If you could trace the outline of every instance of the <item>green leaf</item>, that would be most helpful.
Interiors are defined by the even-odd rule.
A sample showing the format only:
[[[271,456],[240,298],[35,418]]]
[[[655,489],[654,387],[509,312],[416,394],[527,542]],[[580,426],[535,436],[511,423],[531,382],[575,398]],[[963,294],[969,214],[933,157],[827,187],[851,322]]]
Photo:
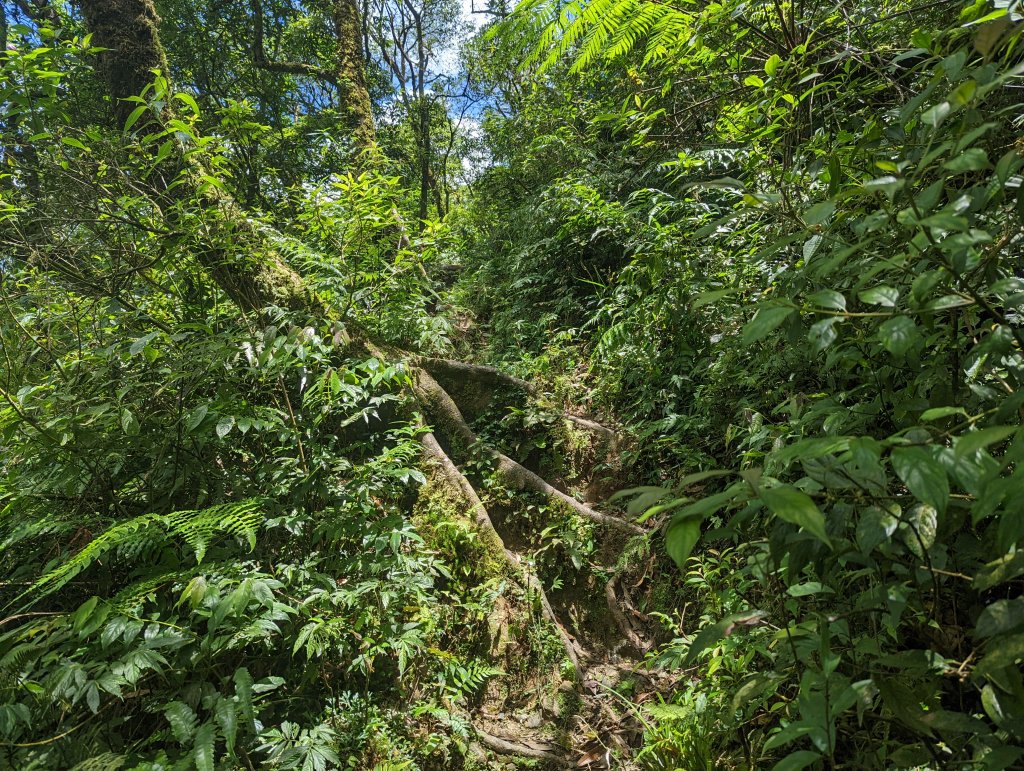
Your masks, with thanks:
[[[808,750],[799,750],[791,753],[773,766],[771,771],[800,771],[823,757],[820,753]]]
[[[804,212],[803,217],[804,222],[809,226],[813,226],[821,224],[827,221],[836,210],[836,204],[831,201],[825,201],[814,204]]]
[[[146,346],[156,338],[161,332],[153,332],[133,341],[129,349],[129,354],[133,356],[137,355],[144,350]]]
[[[975,632],[978,637],[986,638],[1005,633],[1015,631],[1024,625],[1024,599],[1017,598],[1009,600],[1003,599],[992,603],[983,610],[976,623]]]
[[[123,409],[121,413],[121,426],[124,432],[128,436],[137,436],[140,432],[140,425],[132,412],[128,409]]]
[[[929,452],[919,447],[899,447],[892,451],[891,458],[893,469],[914,496],[935,508],[940,514],[945,512],[949,498],[949,482],[945,471]]]
[[[175,97],[189,107],[195,116],[199,116],[200,112],[199,106],[195,100],[190,94],[183,92],[175,93]]]
[[[787,592],[791,597],[798,597],[811,596],[817,594],[835,594],[833,589],[818,582],[805,582],[788,587]]]
[[[987,563],[978,570],[974,577],[973,586],[978,591],[984,591],[1000,584],[1010,581],[1024,573],[1024,551],[1018,551],[1012,554],[1008,554],[994,561]]]
[[[823,235],[813,235],[804,243],[802,252],[805,263],[808,263],[815,254],[823,240]]]
[[[214,725],[210,723],[206,723],[200,727],[195,736],[194,753],[195,764],[197,771],[215,771],[215,732]]]
[[[690,643],[684,662],[684,667],[689,667],[695,662],[699,654],[715,643],[731,635],[738,627],[759,625],[767,613],[756,610],[749,612],[731,615],[701,630]]]
[[[740,290],[733,288],[728,288],[700,293],[694,298],[691,304],[691,308],[695,309],[715,303],[721,299],[730,295],[734,294]]]
[[[193,431],[203,420],[208,412],[208,405],[200,405],[190,412],[186,420],[186,431],[189,432]]]
[[[938,513],[933,506],[926,504],[919,504],[912,507],[907,513],[906,522],[902,524],[901,536],[904,543],[911,552],[921,559],[925,559],[929,551],[935,543],[938,527]]]
[[[836,328],[837,324],[843,320],[839,317],[832,317],[830,318],[822,319],[811,326],[808,333],[808,338],[811,344],[813,353],[817,353],[827,348],[837,339],[838,335]]]
[[[223,416],[218,422],[216,426],[216,433],[219,438],[225,437],[235,427],[235,418],[232,416]]]
[[[895,356],[902,356],[909,350],[919,337],[918,329],[912,320],[906,316],[900,315],[886,321],[879,328],[879,336],[885,348]]]
[[[812,499],[805,493],[789,485],[783,485],[776,487],[762,489],[760,495],[762,500],[777,517],[803,528],[823,542],[831,546],[826,530],[824,517]]]
[[[69,146],[88,152],[89,148],[83,143],[79,140],[75,138],[71,137],[62,137],[61,140],[62,144]]]
[[[124,131],[128,133],[131,129],[139,119],[149,108],[148,104],[141,104],[132,111],[126,120],[124,127]]]
[[[878,507],[872,506],[863,511],[858,521],[855,536],[858,547],[865,553],[869,553],[880,544],[888,540],[897,530],[899,522],[893,514]]]
[[[946,406],[929,409],[922,413],[920,419],[923,423],[944,418],[955,415],[967,416],[967,412],[961,407]]]
[[[665,533],[666,548],[669,554],[680,569],[685,569],[686,563],[700,535],[701,521],[698,517],[690,517],[671,521]]]
[[[953,173],[963,173],[982,170],[990,166],[987,154],[982,148],[971,148],[945,163],[944,168]]]
[[[977,673],[986,676],[993,674],[1002,668],[1016,665],[1019,660],[1024,659],[1024,634],[1016,634],[1000,637],[990,645],[992,649],[978,663],[976,669]]]
[[[173,701],[164,708],[164,715],[171,727],[173,735],[180,745],[188,745],[194,733],[197,719],[195,713],[191,707],[180,701]]]
[[[833,290],[825,289],[811,294],[807,299],[815,306],[828,309],[844,311],[846,308],[846,298],[840,293]]]
[[[862,291],[858,294],[858,298],[865,304],[880,305],[887,307],[894,307],[896,304],[900,295],[899,291],[891,286],[882,285]]]
[[[762,305],[755,315],[743,330],[742,339],[743,344],[748,345],[761,340],[782,324],[785,319],[793,313],[795,309],[789,306],[767,305]]]
[[[954,446],[954,450],[957,456],[967,457],[979,450],[1006,439],[1018,431],[1020,427],[1009,425],[987,427],[957,437]]]
[[[926,124],[936,128],[952,111],[952,107],[949,102],[945,101],[931,107],[922,114],[922,121]]]

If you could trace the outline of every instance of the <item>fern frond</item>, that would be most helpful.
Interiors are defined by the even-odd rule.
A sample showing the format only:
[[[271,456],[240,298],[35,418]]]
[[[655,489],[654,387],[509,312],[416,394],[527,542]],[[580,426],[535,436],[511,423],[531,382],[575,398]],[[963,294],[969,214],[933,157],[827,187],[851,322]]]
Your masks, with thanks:
[[[177,538],[185,541],[194,552],[197,562],[201,562],[211,541],[220,536],[239,537],[247,541],[251,550],[256,546],[256,533],[264,520],[263,503],[258,498],[239,502],[223,504],[200,510],[179,511],[168,514],[145,514],[115,525],[96,537],[75,555],[34,582],[19,598],[34,595],[36,599],[58,590],[96,562],[109,555],[113,554],[129,561],[136,561],[153,548]]]

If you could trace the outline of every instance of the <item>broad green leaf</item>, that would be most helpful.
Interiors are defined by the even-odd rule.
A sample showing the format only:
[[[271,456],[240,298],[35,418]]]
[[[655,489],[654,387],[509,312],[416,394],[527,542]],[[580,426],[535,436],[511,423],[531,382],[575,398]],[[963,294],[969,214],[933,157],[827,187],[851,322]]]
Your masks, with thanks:
[[[235,702],[231,699],[219,696],[215,710],[215,716],[218,724],[225,738],[227,752],[229,756],[233,753],[238,730],[238,719]]]
[[[988,652],[978,663],[976,667],[976,672],[984,676],[990,676],[1002,668],[1015,665],[1024,658],[1024,633],[999,637],[990,644]]]
[[[898,519],[891,513],[877,506],[871,506],[863,511],[858,520],[855,535],[858,547],[865,553],[869,553],[880,544],[888,540],[897,530],[899,523]]]
[[[926,504],[919,504],[914,506],[908,511],[904,522],[901,526],[902,530],[901,536],[904,543],[911,552],[921,559],[925,559],[929,551],[935,543],[938,526],[938,513],[933,506]]]
[[[837,339],[838,335],[836,327],[842,320],[840,317],[832,317],[818,321],[811,326],[808,333],[808,339],[811,344],[813,353],[817,353],[827,348]]]
[[[906,316],[900,315],[886,321],[879,328],[879,336],[885,348],[895,356],[902,356],[912,347],[919,337],[918,329],[912,320]]]
[[[865,304],[879,305],[887,307],[894,307],[898,300],[900,294],[898,290],[890,286],[882,285],[859,292],[858,297]]]
[[[131,437],[136,436],[140,433],[140,426],[138,421],[130,409],[123,409],[121,413],[121,423],[122,429],[126,435]]]
[[[787,592],[791,597],[801,597],[810,596],[818,594],[835,594],[833,589],[818,582],[806,582],[788,587]]]
[[[982,148],[972,148],[965,151],[956,157],[946,162],[944,166],[947,170],[953,173],[963,173],[982,170],[989,167],[989,162],[987,154]]]
[[[899,447],[892,450],[891,458],[893,469],[914,496],[935,508],[940,514],[945,512],[948,503],[950,491],[946,471],[928,451],[918,447]]]
[[[225,437],[235,427],[235,418],[232,416],[223,416],[218,422],[216,426],[216,433],[219,438]]]
[[[742,340],[743,344],[748,345],[756,342],[764,338],[779,326],[796,310],[791,306],[762,305],[743,331]]]
[[[954,450],[957,455],[963,457],[969,456],[978,450],[983,449],[993,444],[1004,441],[1019,430],[1019,426],[1005,425],[989,427],[958,436],[954,444]]]
[[[1016,598],[999,600],[992,603],[985,608],[978,618],[975,628],[976,635],[981,638],[986,638],[1015,631],[1024,625],[1024,599]]]
[[[944,418],[956,415],[967,417],[967,412],[961,407],[948,406],[944,407],[931,408],[923,412],[920,418],[921,422],[927,422]]]
[[[772,767],[772,771],[799,771],[816,762],[823,757],[820,753],[808,750],[798,750],[788,755]]]
[[[215,771],[215,729],[212,723],[204,723],[195,734],[194,755],[196,771]]]
[[[824,517],[812,499],[805,493],[789,485],[782,485],[777,487],[761,489],[760,495],[761,499],[775,515],[784,520],[803,528],[826,544],[831,545],[826,532],[825,521]]]
[[[973,586],[978,591],[984,591],[1000,584],[1005,583],[1024,574],[1024,551],[1018,551],[1012,554],[1008,554],[992,562],[987,563],[978,570],[974,577]]]
[[[695,309],[718,302],[720,300],[730,295],[737,293],[739,290],[735,288],[728,288],[726,289],[715,290],[701,293],[696,296],[691,303],[691,307]]]
[[[188,414],[186,421],[186,431],[191,432],[202,422],[208,412],[208,405],[200,405]]]
[[[89,148],[83,143],[79,140],[73,137],[62,137],[61,140],[62,144],[76,148],[88,152]]]
[[[701,519],[696,517],[690,517],[672,521],[668,527],[665,535],[666,549],[680,570],[685,569],[686,563],[693,549],[699,538],[701,529]]]
[[[808,297],[808,301],[817,307],[843,311],[846,309],[846,299],[842,294],[836,291],[826,289],[813,293]]]
[[[729,636],[739,627],[759,625],[766,614],[762,611],[756,610],[750,612],[735,614],[727,617],[701,630],[690,643],[684,663],[686,667],[691,666],[702,652],[719,641]]]
[[[170,725],[175,738],[180,745],[188,745],[194,733],[197,720],[196,715],[192,708],[180,701],[173,701],[164,708],[164,715]]]
[[[814,204],[804,212],[803,217],[804,222],[809,226],[819,225],[827,221],[836,210],[836,204],[831,201],[825,201]]]
[[[199,107],[196,101],[190,94],[183,92],[175,93],[175,98],[187,105],[194,115],[198,116],[200,113]]]

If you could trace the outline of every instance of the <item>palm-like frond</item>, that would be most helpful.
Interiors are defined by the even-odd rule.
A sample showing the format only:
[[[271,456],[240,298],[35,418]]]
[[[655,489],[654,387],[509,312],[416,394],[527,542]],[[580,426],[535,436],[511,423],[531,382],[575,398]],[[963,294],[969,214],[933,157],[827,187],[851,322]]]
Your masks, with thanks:
[[[255,547],[256,534],[264,519],[264,503],[257,498],[243,501],[223,504],[200,510],[179,511],[166,514],[145,514],[115,525],[93,539],[82,549],[70,558],[35,581],[21,596],[43,597],[59,589],[99,560],[112,554],[126,560],[137,561],[155,548],[175,539],[183,540],[194,552],[197,562],[202,562],[210,543],[219,536],[240,537],[246,539],[251,549]]]

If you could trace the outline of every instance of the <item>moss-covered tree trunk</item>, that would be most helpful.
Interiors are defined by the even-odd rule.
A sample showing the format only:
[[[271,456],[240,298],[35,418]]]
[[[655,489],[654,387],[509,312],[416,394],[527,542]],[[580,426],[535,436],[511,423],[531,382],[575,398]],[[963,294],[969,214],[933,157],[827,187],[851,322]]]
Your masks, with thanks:
[[[219,286],[244,310],[261,310],[272,305],[298,310],[308,308],[314,301],[301,278],[281,257],[258,224],[251,219],[231,196],[200,181],[205,171],[196,161],[180,157],[168,160],[175,165],[171,174],[156,175],[166,183],[163,189],[155,191],[173,205],[188,200],[207,210],[207,240],[196,256]],[[104,49],[100,54],[100,71],[112,100],[115,120],[122,126],[138,104],[128,100],[141,94],[154,80],[157,72],[169,80],[168,62],[158,32],[159,17],[151,0],[81,0],[81,7],[94,44]],[[150,114],[131,127],[138,134],[159,129],[163,120],[172,116],[169,98],[164,100],[164,115]],[[172,178],[180,184],[167,185]]]
[[[345,118],[346,127],[351,133],[356,147],[362,150],[370,150],[375,145],[375,132],[370,100],[366,79],[366,65],[363,48],[361,15],[356,0],[334,0],[332,7],[332,16],[336,37],[336,77],[341,100],[341,111]]]

